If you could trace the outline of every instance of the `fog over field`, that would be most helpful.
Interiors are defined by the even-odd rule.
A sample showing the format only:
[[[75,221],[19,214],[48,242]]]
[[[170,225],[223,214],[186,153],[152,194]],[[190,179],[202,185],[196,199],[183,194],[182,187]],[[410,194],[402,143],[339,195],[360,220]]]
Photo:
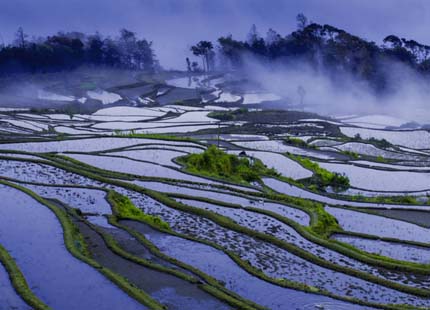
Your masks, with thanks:
[[[377,93],[366,81],[357,78],[345,72],[341,73],[332,73],[329,68],[323,66],[316,68],[305,62],[297,62],[287,65],[281,62],[268,63],[256,57],[245,55],[245,66],[242,74],[248,78],[259,83],[266,90],[281,96],[291,103],[300,108],[301,99],[298,91],[298,87],[303,87],[305,91],[303,102],[306,110],[328,115],[369,114],[383,114],[400,117],[408,121],[428,122],[430,118],[430,111],[428,107],[428,99],[430,95],[430,85],[427,80],[406,66],[398,63],[388,62],[383,64],[389,78],[387,79],[388,90],[382,94]]]

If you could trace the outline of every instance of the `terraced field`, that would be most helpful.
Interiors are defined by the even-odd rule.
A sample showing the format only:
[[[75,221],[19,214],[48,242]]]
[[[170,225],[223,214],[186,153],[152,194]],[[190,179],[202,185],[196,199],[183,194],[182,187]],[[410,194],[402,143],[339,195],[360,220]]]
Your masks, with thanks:
[[[214,89],[206,101],[220,106],[203,106],[169,105],[149,107],[108,106],[116,97],[103,92],[90,94],[108,105],[92,114],[72,115],[6,111],[0,116],[1,145],[0,151],[0,309],[342,309],[430,309],[430,224],[424,219],[429,218],[430,143],[424,130],[395,131],[356,127],[336,121],[301,116],[268,126],[264,111],[248,112],[249,121],[227,121],[219,115],[234,113],[234,108],[221,107],[220,99],[241,97]],[[251,167],[262,164],[256,175],[223,173],[193,168],[188,160],[194,156],[210,162],[214,144],[234,162],[244,161]],[[187,80],[173,80],[172,86],[194,88],[204,82],[198,79],[186,86]],[[116,96],[133,96],[132,90],[125,90]],[[252,113],[260,113],[262,121],[256,121]]]

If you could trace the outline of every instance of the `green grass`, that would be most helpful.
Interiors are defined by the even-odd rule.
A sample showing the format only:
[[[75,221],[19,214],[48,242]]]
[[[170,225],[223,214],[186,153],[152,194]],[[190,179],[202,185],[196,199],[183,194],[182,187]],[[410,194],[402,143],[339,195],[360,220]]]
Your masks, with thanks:
[[[318,219],[310,225],[310,230],[315,233],[319,236],[327,238],[334,232],[337,232],[342,230],[337,221],[336,218],[327,212],[325,210],[321,205],[315,205],[312,211]]]
[[[172,135],[156,134],[135,133],[134,130],[129,131],[125,132],[120,130],[114,130],[114,135],[119,137],[134,138],[143,138],[152,139],[167,140],[185,142],[189,142],[200,143],[196,140],[189,137],[175,136]]]
[[[351,151],[341,151],[342,154],[349,156],[354,159],[359,159],[359,154],[355,152]]]
[[[186,170],[192,173],[199,174],[211,177],[220,178],[239,183],[248,183],[261,181],[261,176],[266,175],[276,176],[279,174],[273,169],[267,168],[260,160],[243,157],[244,158],[232,154],[228,154],[213,145],[200,154],[193,154],[182,157],[178,159],[178,162],[185,165]]]
[[[298,156],[290,155],[290,157],[297,161],[305,168],[312,171],[313,175],[311,178],[311,183],[319,188],[319,189],[324,190],[325,187],[330,186],[336,191],[339,191],[348,189],[350,185],[350,182],[347,176],[338,173],[334,173],[320,167],[317,163],[312,161],[307,158],[305,158]]]
[[[384,139],[377,139],[373,137],[369,138],[370,139],[365,139],[360,136],[360,134],[357,134],[350,140],[356,142],[369,143],[379,148],[385,149],[393,146],[391,143]]]
[[[36,297],[29,287],[23,275],[16,264],[14,260],[6,250],[0,244],[0,263],[2,263],[7,271],[11,280],[13,286],[15,290],[22,298],[27,304],[35,309],[45,310],[50,309],[49,307]]]
[[[295,146],[305,148],[311,148],[315,149],[316,147],[313,145],[311,145],[301,139],[293,137],[289,137],[284,140],[284,141],[286,144]]]
[[[231,121],[235,119],[237,117],[236,116],[248,113],[248,109],[246,108],[242,108],[232,111],[225,111],[227,112],[221,111],[222,112],[218,111],[210,112],[208,115],[208,117],[214,118],[223,121]]]
[[[159,217],[146,214],[140,209],[136,207],[128,197],[120,194],[114,191],[109,191],[107,198],[111,204],[114,211],[118,218],[123,219],[128,219],[140,221],[151,224],[158,227],[166,230],[170,230],[169,224],[165,222]]]
[[[383,156],[380,155],[376,157],[376,161],[382,163],[390,162],[388,160],[383,157]]]

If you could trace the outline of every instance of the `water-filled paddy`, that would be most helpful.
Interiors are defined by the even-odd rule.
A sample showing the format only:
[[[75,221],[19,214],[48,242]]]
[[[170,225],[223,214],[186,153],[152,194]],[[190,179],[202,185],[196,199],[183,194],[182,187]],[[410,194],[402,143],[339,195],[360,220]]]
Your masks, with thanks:
[[[63,233],[60,223],[53,213],[45,206],[39,203],[27,195],[15,189],[1,185],[2,208],[0,208],[0,242],[10,253],[16,261],[34,292],[40,299],[53,308],[64,309],[111,309],[115,307],[130,309],[145,309],[139,303],[127,295],[95,269],[73,257],[67,250],[63,238]]]
[[[284,309],[285,303],[294,308],[301,308],[307,305],[329,302],[339,305],[340,309],[360,309],[361,307],[333,300],[327,297],[304,293],[274,285],[252,276],[242,269],[230,258],[222,252],[206,245],[175,237],[159,233],[147,227],[130,222],[130,226],[136,228],[150,240],[158,246],[163,253],[197,267],[208,274],[224,282],[227,288],[257,303],[273,309]],[[210,261],[206,257],[211,257]]]
[[[117,180],[107,178],[97,181],[42,163],[29,162],[40,158],[30,154],[2,154],[9,159],[0,160],[0,176],[23,182],[19,184],[39,194],[58,206],[68,206],[77,210],[69,213],[87,240],[90,251],[100,264],[124,276],[154,299],[167,305],[172,309],[229,309],[226,303],[200,290],[197,286],[165,272],[133,263],[107,247],[99,235],[89,227],[95,227],[115,240],[126,252],[155,264],[191,275],[190,271],[152,253],[136,238],[109,223],[106,216],[115,211],[106,199],[107,190],[113,190],[127,197],[138,209],[167,223],[172,232],[212,244],[218,248],[153,230],[142,224],[127,220],[120,220],[121,224],[140,231],[166,255],[191,265],[221,281],[226,289],[270,309],[286,309],[285,304],[294,309],[359,309],[363,308],[318,294],[324,292],[343,298],[356,298],[362,302],[430,307],[428,298],[415,296],[414,290],[428,288],[430,281],[427,276],[398,270],[389,266],[381,267],[322,242],[325,236],[317,234],[312,238],[303,231],[313,231],[320,214],[315,214],[310,204],[297,200],[294,208],[270,190],[291,196],[324,203],[326,211],[336,217],[341,228],[356,235],[338,234],[331,237],[367,252],[415,263],[428,263],[430,259],[426,246],[410,245],[408,241],[428,243],[428,206],[418,204],[425,202],[429,153],[426,149],[424,131],[390,131],[350,127],[313,115],[303,115],[296,111],[289,111],[284,119],[271,123],[278,114],[267,116],[264,110],[250,110],[241,117],[241,122],[229,121],[218,124],[217,113],[240,115],[243,111],[237,109],[243,92],[222,91],[219,84],[205,94],[193,89],[146,85],[117,91],[122,100],[134,100],[140,104],[137,94],[145,89],[153,91],[154,95],[142,94],[142,98],[169,102],[174,98],[202,98],[209,105],[186,106],[182,104],[163,106],[132,107],[110,106],[89,115],[82,114],[68,115],[58,112],[40,115],[29,112],[0,116],[9,121],[10,127],[3,123],[2,132],[14,132],[18,137],[7,136],[0,149],[34,153],[60,153],[101,169],[135,175],[135,180],[124,181],[130,186],[138,186],[146,192],[110,184]],[[74,258],[65,248],[60,224],[50,210],[31,199],[22,204],[22,194],[13,195],[15,209],[5,208],[1,209],[0,244],[7,246],[37,296],[56,309],[65,309],[62,303],[71,289],[74,295],[73,308],[109,309],[107,301],[115,297],[121,307],[144,308],[94,269]],[[313,173],[288,157],[288,153],[312,158],[328,170],[344,172],[349,176],[352,187],[341,193],[319,194],[274,178],[261,175],[264,185],[255,181],[249,186],[187,174],[174,159],[192,153],[202,153],[211,144],[217,144],[218,138],[223,149],[233,154],[245,151],[247,156],[260,159],[267,167],[276,169],[282,176],[306,184]],[[367,203],[351,201],[361,190],[365,196],[409,194],[419,196],[417,205],[400,205],[384,203]],[[368,136],[385,137],[398,146],[384,148],[341,136],[341,132],[349,134],[348,130],[361,131],[365,140]],[[273,280],[286,279],[314,292],[313,294],[278,286],[256,277],[253,272]],[[193,138],[200,142],[157,137],[132,138],[132,129],[137,129],[134,133],[165,133]],[[0,288],[8,292],[5,304],[18,301],[9,280],[0,280]],[[202,211],[224,216],[231,221],[223,222],[223,218],[209,220]],[[368,214],[338,207],[360,207],[379,214]],[[284,142],[285,137],[294,137],[321,149],[300,144],[298,140]],[[114,99],[111,94],[99,91],[99,101]],[[199,78],[186,87],[210,85]],[[226,254],[233,255],[248,267],[248,271]],[[88,281],[93,279],[97,289],[89,289]],[[360,153],[359,157],[341,153],[345,151]],[[41,266],[38,271],[30,266],[30,261]],[[360,236],[356,233],[373,235],[375,239]],[[50,125],[58,131],[46,132]],[[398,242],[376,238],[396,238]],[[223,106],[215,106],[219,100],[224,100]],[[118,136],[125,133],[130,134],[128,138]],[[94,225],[87,226],[82,218]],[[238,101],[233,104],[224,104],[228,101]],[[188,83],[187,78],[177,83]],[[63,160],[65,167],[72,164]]]

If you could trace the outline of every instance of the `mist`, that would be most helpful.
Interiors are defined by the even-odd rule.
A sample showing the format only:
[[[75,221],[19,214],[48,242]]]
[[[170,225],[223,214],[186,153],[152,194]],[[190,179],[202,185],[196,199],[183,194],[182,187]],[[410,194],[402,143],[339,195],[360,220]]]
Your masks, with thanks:
[[[372,88],[367,82],[359,79],[346,72],[340,73],[334,73],[323,67],[314,68],[305,62],[298,61],[287,65],[283,62],[274,62],[269,64],[265,61],[246,54],[244,61],[243,74],[249,79],[258,83],[265,90],[284,97],[286,106],[298,109],[304,109],[300,106],[301,98],[297,88],[302,87],[305,91],[303,102],[305,110],[329,116],[359,115],[378,114],[388,115],[408,121],[414,121],[424,124],[430,121],[430,111],[428,107],[428,99],[430,95],[430,88],[428,79],[418,75],[408,67],[401,64],[393,62],[381,64],[387,77],[387,90],[381,93]]]
[[[388,34],[414,39],[424,44],[430,44],[427,33],[430,23],[430,3],[425,0],[402,1],[398,0],[356,0],[344,1],[328,0],[324,1],[310,0],[273,1],[243,0],[234,1],[226,0],[209,1],[189,0],[130,0],[123,2],[108,0],[96,0],[92,1],[76,0],[64,2],[49,0],[34,1],[26,0],[7,1],[0,0],[0,44],[12,42],[17,27],[22,26],[30,37],[46,36],[61,31],[81,31],[87,33],[101,32],[116,37],[119,29],[126,28],[151,41],[161,66],[166,69],[185,69],[185,57],[192,57],[190,46],[201,40],[215,41],[221,36],[232,34],[234,38],[244,39],[251,25],[256,24],[262,37],[270,27],[285,35],[296,29],[295,15],[301,11],[312,21],[330,24],[369,40],[379,43]],[[300,85],[305,89],[304,103],[308,108],[327,115],[375,113],[386,114],[421,122],[429,122],[430,113],[426,107],[430,90],[427,82],[406,67],[395,63],[383,64],[388,71],[390,90],[383,94],[376,93],[367,83],[345,73],[332,78],[333,73],[325,68],[315,68],[300,62],[290,65],[274,63],[270,66],[250,57],[246,62],[245,73],[261,84],[267,90],[285,97],[286,104],[296,105],[300,100],[297,90]],[[30,86],[28,91],[33,95],[39,87]]]

